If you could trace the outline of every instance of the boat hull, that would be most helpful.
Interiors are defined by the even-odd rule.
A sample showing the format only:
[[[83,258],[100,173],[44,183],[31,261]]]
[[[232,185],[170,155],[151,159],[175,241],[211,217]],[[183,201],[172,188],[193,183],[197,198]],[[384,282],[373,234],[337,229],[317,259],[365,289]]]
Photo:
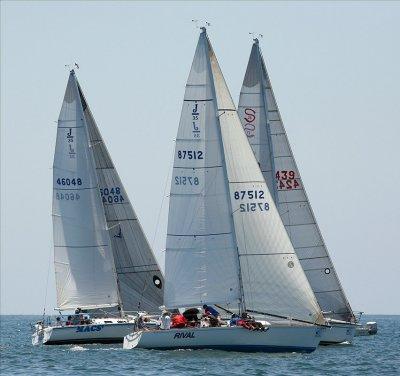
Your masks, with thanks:
[[[36,344],[54,345],[71,344],[110,343],[122,343],[124,336],[131,332],[134,328],[134,323],[97,324],[51,327],[46,327],[40,331],[36,331],[32,336],[32,344]]]
[[[352,343],[355,333],[356,328],[354,324],[332,324],[332,326],[328,328],[324,328],[321,332],[321,338],[320,345],[331,345],[338,344],[346,342],[348,343]]]
[[[378,329],[377,327],[377,323],[375,322],[369,322],[365,324],[357,324],[355,334],[355,336],[364,336],[373,335],[377,334]]]
[[[125,336],[123,345],[124,349],[140,348],[165,350],[176,349],[214,349],[232,351],[255,352],[311,352],[315,350],[320,340],[320,329],[310,326],[300,326],[296,327],[286,326],[272,326],[266,331],[251,331],[241,327],[196,328],[191,328],[149,331],[138,331]]]

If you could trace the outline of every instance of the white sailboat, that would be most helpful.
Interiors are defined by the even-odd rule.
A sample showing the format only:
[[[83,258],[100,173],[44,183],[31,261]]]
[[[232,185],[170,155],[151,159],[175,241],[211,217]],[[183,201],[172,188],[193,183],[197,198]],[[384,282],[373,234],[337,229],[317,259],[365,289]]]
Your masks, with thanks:
[[[258,38],[254,40],[239,99],[238,112],[243,127],[256,158],[300,262],[327,321],[333,327],[323,332],[321,344],[352,342],[355,330],[355,317],[341,285],[307,197],[306,192],[289,143],[260,48]]]
[[[323,328],[315,325],[322,322],[323,317],[307,279],[301,267],[243,130],[237,113],[205,29],[202,28],[187,84],[176,143],[170,200],[167,241],[164,303],[168,308],[197,307],[206,304],[218,304],[230,311],[255,313],[257,318],[276,317],[294,318],[276,323],[263,322],[268,330],[260,332],[250,331],[241,327],[222,327],[135,331],[124,338],[124,348],[152,348],[163,349],[186,348],[201,348],[272,352],[293,351],[312,352],[318,345]]]
[[[83,312],[93,314],[91,319],[81,320],[77,317],[67,322],[60,320],[54,325],[38,324],[32,338],[33,344],[101,343],[122,342],[124,335],[132,331],[135,323],[135,316],[128,314],[143,311],[156,311],[162,303],[163,295],[163,278],[157,263],[102,139],[73,70],[71,71],[58,123],[57,137],[53,169],[53,234],[58,310],[69,311],[79,308]]]

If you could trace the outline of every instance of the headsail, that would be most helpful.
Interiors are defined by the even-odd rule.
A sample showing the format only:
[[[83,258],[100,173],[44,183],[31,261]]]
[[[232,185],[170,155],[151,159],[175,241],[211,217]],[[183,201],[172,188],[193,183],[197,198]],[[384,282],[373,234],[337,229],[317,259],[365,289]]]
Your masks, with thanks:
[[[319,229],[304,188],[281,118],[258,42],[254,41],[240,96],[238,111],[242,124],[275,202],[295,250],[321,308],[327,317],[349,321],[353,320],[354,316],[342,288]]]
[[[118,305],[118,296],[113,257],[98,185],[93,156],[89,146],[87,127],[80,98],[75,73],[71,71],[58,123],[56,144],[53,169],[53,230],[56,280],[57,290],[57,304],[60,309],[91,308],[111,307]]]
[[[220,298],[232,293],[231,300],[240,298],[247,309],[289,316],[309,321],[318,321],[321,315],[317,302],[300,265],[242,128],[234,105],[204,28],[197,48],[184,100],[202,100],[210,106],[205,118],[198,123],[191,117],[193,109],[184,107],[179,130],[175,158],[175,171],[179,165],[186,174],[203,169],[198,186],[182,187],[179,193],[173,182],[170,206],[168,238],[166,261],[167,291],[166,300],[167,304],[173,301],[171,292],[184,290],[179,285],[194,281],[198,285],[189,283],[185,293],[189,298],[194,286],[206,296],[216,294],[212,302],[227,303]],[[204,231],[206,240],[198,249],[193,246],[200,236],[195,235],[199,228]],[[201,131],[206,132],[206,139],[196,140],[192,135],[199,123]],[[183,269],[190,266],[171,281],[169,273]],[[219,237],[223,234],[224,243],[216,243],[215,228]],[[218,168],[218,173],[213,173],[211,167]],[[208,283],[208,277],[213,278],[212,283]],[[211,160],[215,164],[204,164]],[[174,179],[179,178],[175,172]]]
[[[156,311],[163,301],[163,278],[158,264],[118,174],[80,87],[78,83],[79,91],[89,135],[90,146],[93,153],[96,171],[106,220],[109,231],[117,276],[119,292],[123,311],[135,311],[142,310],[151,312]]]

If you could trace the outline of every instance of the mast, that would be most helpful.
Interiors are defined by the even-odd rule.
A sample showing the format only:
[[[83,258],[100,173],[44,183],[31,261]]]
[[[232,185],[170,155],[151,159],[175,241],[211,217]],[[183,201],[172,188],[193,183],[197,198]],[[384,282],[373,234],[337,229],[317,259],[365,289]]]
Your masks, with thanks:
[[[241,263],[238,250],[233,217],[233,211],[231,203],[229,201],[230,213],[231,213],[230,217],[232,229],[232,234],[236,245],[236,249],[238,270],[239,298],[239,313],[246,312],[245,296],[244,294],[242,276]],[[215,56],[212,46],[208,38],[206,27],[201,28],[203,34],[207,41],[207,45],[211,56]],[[236,111],[236,109],[228,108],[219,108],[218,102],[217,100],[216,107],[216,115],[218,119],[225,111]],[[222,161],[225,180],[226,190],[229,191],[228,176],[227,177],[226,162],[223,154]],[[218,127],[219,139],[220,143],[219,143],[221,150],[223,150],[222,137],[220,127]],[[214,96],[214,98],[217,98],[214,81],[212,79],[211,84]],[[213,72],[210,59],[207,60],[208,69]]]
[[[265,117],[266,121],[258,124],[259,132],[267,132],[269,141],[268,145],[261,144],[258,150],[253,139],[247,135],[257,160],[263,165],[272,165],[272,178],[269,172],[264,170],[263,174],[269,185],[270,190],[275,193],[274,199],[293,245],[321,308],[326,316],[347,321],[352,321],[354,317],[331,260],[310,204],[291,149],[262,55],[259,45],[258,40],[254,40],[241,92],[239,103],[239,112],[243,127],[246,129],[245,111],[256,111],[259,118]]]

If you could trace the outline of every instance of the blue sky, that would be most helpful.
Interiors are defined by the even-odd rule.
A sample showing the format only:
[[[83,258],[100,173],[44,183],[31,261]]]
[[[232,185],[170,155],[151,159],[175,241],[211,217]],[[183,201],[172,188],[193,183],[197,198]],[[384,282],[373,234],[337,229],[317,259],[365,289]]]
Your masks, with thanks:
[[[400,2],[390,2],[189,2],[12,2],[2,1],[1,6],[1,313],[39,313],[43,310],[48,265],[52,252],[51,200],[52,182],[52,167],[57,120],[68,76],[68,69],[63,65],[77,62],[80,66],[77,75],[108,148],[148,237],[163,265],[168,203],[168,197],[163,200],[164,188],[172,167],[172,155],[184,90],[198,35],[192,19],[204,19],[210,22],[209,35],[232,95],[237,102],[251,46],[250,30],[264,34],[261,45],[290,141],[314,211],[343,285],[353,308],[371,313],[400,313],[400,300],[393,297],[400,282],[400,205],[398,195],[400,184],[399,118],[400,52],[398,47]],[[54,272],[51,264],[46,301],[48,312],[56,306]]]

